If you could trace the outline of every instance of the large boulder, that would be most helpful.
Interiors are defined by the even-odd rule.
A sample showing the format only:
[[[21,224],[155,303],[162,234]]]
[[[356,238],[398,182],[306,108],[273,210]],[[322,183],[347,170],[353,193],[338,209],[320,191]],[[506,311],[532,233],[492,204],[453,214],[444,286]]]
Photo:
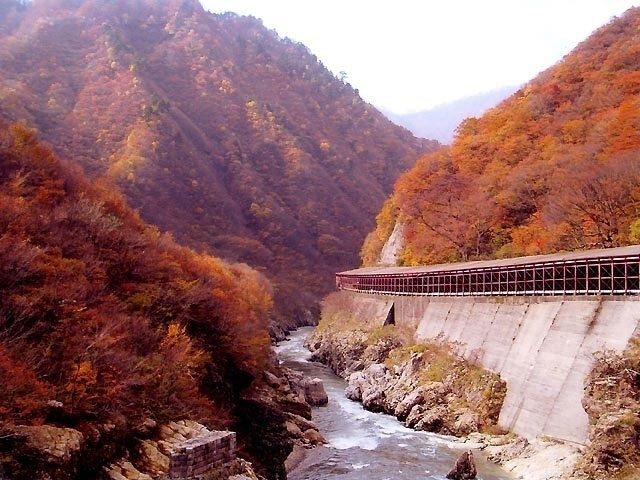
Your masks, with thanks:
[[[468,409],[464,409],[457,418],[453,426],[454,434],[459,436],[466,435],[472,432],[476,432],[480,430],[481,425],[482,421],[478,414]]]
[[[327,442],[324,438],[317,430],[313,429],[308,429],[303,435],[305,440],[309,442],[313,446],[324,444]]]
[[[328,402],[328,397],[324,388],[322,380],[318,378],[308,379],[304,382],[304,393],[305,399],[307,403],[313,406],[317,406],[326,405]]]
[[[49,425],[41,425],[39,426],[15,426],[7,427],[2,433],[3,438],[0,446],[0,450],[10,451],[17,463],[7,470],[11,478],[31,478],[28,472],[37,471],[45,478],[53,478],[63,480],[74,478],[85,443],[84,434],[74,429],[57,427]],[[24,473],[22,466],[28,465],[28,471]]]
[[[451,471],[447,474],[446,478],[450,480],[471,480],[477,478],[477,472],[473,458],[472,451],[468,450],[459,457],[455,463]]]
[[[425,399],[424,394],[424,387],[420,387],[407,395],[403,400],[399,402],[395,409],[394,414],[400,421],[404,421],[408,416],[415,405],[423,404]]]

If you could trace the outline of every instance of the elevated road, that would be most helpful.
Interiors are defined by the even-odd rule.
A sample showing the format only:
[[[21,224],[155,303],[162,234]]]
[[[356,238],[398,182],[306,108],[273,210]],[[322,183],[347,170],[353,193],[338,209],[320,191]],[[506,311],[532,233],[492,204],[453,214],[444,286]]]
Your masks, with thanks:
[[[388,295],[449,296],[486,296],[585,295],[640,295],[640,245],[625,247],[580,251],[505,259],[411,267],[369,267],[336,273],[336,285],[338,289],[364,293]]]

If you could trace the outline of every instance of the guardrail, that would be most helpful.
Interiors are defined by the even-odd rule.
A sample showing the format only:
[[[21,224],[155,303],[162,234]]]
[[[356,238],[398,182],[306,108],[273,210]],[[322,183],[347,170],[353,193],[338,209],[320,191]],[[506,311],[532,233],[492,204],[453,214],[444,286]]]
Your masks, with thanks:
[[[633,295],[640,294],[640,254],[631,256],[590,258],[548,262],[530,263],[491,267],[451,269],[439,271],[397,273],[398,268],[389,268],[390,273],[384,273],[384,269],[377,269],[375,274],[364,273],[340,273],[335,276],[338,289],[366,293],[388,295],[459,296],[544,295]]]

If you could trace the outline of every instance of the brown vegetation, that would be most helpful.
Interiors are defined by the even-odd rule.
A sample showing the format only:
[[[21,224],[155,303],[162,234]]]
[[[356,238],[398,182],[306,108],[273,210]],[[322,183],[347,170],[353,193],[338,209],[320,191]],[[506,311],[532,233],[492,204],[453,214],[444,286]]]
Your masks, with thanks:
[[[373,219],[399,174],[412,166],[418,156],[437,144],[414,138],[408,131],[396,126],[360,98],[357,91],[330,73],[306,47],[269,31],[256,18],[208,14],[196,0],[104,0],[35,0],[24,6],[12,0],[0,4],[0,117],[34,126],[55,151],[82,167],[92,178],[112,178],[132,204],[146,221],[172,233],[180,243],[235,261],[245,262],[266,272],[274,282],[276,304],[294,317],[293,307],[308,307],[315,296],[331,290],[333,271],[358,263],[357,253],[367,231],[373,227]]]
[[[0,124],[0,380],[3,392],[0,396],[0,429],[15,424],[37,425],[45,422],[86,432],[99,432],[124,439],[148,417],[159,422],[190,418],[218,428],[231,427],[238,421],[236,399],[269,364],[268,318],[272,305],[267,281],[258,273],[245,266],[232,265],[177,245],[170,236],[144,224],[107,186],[91,186],[80,174],[62,166],[49,150],[38,143],[31,132],[18,124],[8,128]],[[12,463],[4,455],[0,447],[0,461]],[[113,454],[113,450],[104,449],[103,455]],[[85,468],[100,468],[98,463]]]

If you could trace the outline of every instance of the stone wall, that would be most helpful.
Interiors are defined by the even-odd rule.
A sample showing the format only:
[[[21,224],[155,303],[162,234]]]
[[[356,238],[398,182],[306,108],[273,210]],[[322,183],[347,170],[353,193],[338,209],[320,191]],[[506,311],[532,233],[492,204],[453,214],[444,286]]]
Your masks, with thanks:
[[[225,464],[235,460],[236,441],[235,432],[215,431],[187,440],[176,446],[170,458],[169,475],[171,479],[180,480],[186,480],[205,476]]]
[[[623,351],[632,336],[640,330],[640,297],[458,297],[378,296],[349,292],[340,292],[342,305],[364,322],[382,325],[391,305],[394,304],[395,324],[411,329],[417,342],[438,339],[456,343],[458,352],[465,358],[497,373],[507,382],[508,391],[500,416],[499,426],[529,438],[542,435],[583,444],[587,442],[588,418],[582,406],[584,381],[593,365],[594,353],[603,350]]]

